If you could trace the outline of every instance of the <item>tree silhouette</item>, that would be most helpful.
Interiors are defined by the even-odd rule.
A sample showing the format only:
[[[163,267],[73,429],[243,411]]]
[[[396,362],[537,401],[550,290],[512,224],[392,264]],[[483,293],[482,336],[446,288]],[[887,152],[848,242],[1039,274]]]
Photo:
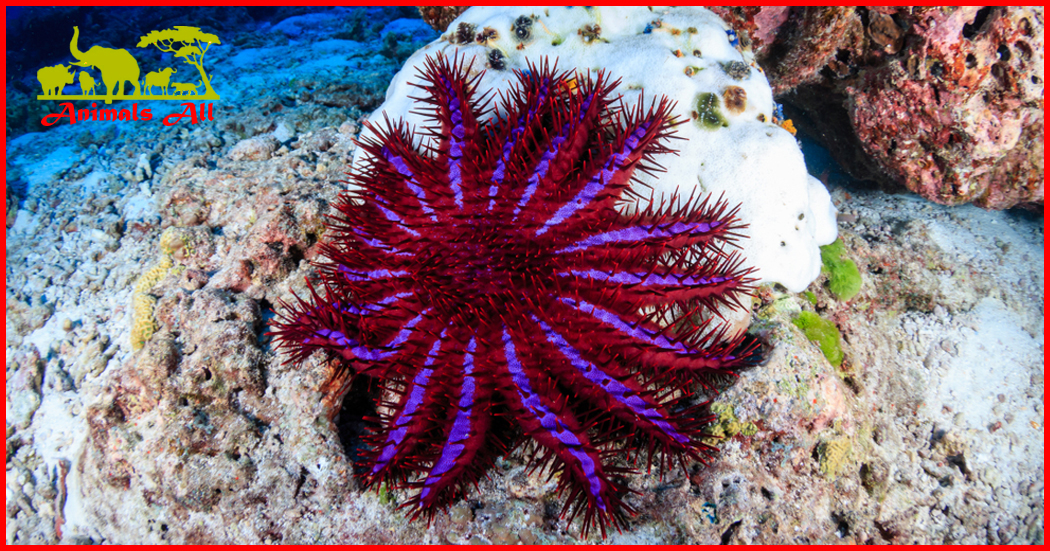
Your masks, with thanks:
[[[212,88],[209,77],[203,67],[203,58],[212,44],[222,44],[216,35],[202,32],[199,27],[179,26],[173,28],[159,31],[153,31],[146,35],[141,37],[137,47],[142,48],[151,45],[155,46],[161,51],[174,53],[176,58],[181,58],[187,63],[195,66],[198,70],[206,90],[204,96],[198,96],[198,99],[220,99],[218,94]]]

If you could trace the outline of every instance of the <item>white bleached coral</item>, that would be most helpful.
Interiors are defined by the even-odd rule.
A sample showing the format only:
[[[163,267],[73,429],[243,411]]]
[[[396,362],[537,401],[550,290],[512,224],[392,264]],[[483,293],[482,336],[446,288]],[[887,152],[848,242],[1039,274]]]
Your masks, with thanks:
[[[385,101],[370,119],[381,122],[384,112],[393,120],[403,118],[418,129],[426,124],[422,114],[411,112],[418,89],[412,86],[426,57],[442,52],[450,56],[457,52],[473,60],[471,73],[487,70],[479,85],[479,92],[507,90],[514,80],[512,69],[526,69],[526,60],[556,59],[559,69],[604,70],[623,81],[618,89],[629,106],[644,92],[645,101],[664,95],[677,102],[676,114],[690,121],[678,126],[677,156],[666,155],[656,160],[668,170],[655,176],[639,175],[639,182],[652,187],[657,202],[668,198],[676,191],[685,198],[695,191],[724,195],[731,204],[741,203],[740,218],[749,225],[750,239],[740,242],[748,263],[755,266],[761,282],[778,282],[793,291],[801,291],[820,274],[819,246],[836,239],[835,210],[823,185],[807,173],[799,146],[790,133],[774,123],[774,102],[769,84],[755,62],[751,51],[743,47],[722,20],[707,9],[642,7],[586,8],[473,7],[459,16],[442,37],[413,54],[390,84]],[[651,191],[638,188],[639,193],[648,197]]]

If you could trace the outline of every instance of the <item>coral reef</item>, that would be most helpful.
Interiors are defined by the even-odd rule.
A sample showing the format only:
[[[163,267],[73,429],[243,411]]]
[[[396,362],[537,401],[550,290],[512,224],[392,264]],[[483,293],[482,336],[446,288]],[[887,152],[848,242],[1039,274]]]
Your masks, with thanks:
[[[5,414],[6,423],[21,430],[28,427],[34,413],[39,408],[41,401],[41,385],[43,377],[44,365],[37,350],[31,349],[16,354],[8,358],[7,363],[8,382],[6,388]]]
[[[262,161],[269,160],[280,145],[277,139],[271,135],[263,135],[245,139],[240,141],[231,148],[227,154],[228,159],[235,161]]]
[[[399,67],[380,53],[379,31],[403,13],[387,8],[253,7],[250,26],[223,31],[214,66],[221,88],[224,101],[213,122],[192,127],[75,125],[7,138],[7,172],[28,184],[6,237],[6,543],[11,544],[556,544],[595,543],[558,518],[557,482],[526,468],[527,452],[499,457],[471,496],[425,522],[409,522],[398,508],[412,493],[390,487],[366,493],[353,473],[377,390],[318,354],[295,368],[283,365],[265,334],[273,326],[273,304],[310,293],[305,281],[354,152],[363,114],[381,103],[386,85]],[[1044,257],[1042,217],[1022,210],[986,211],[970,205],[944,207],[912,194],[886,195],[839,178],[832,167],[828,180],[844,245],[865,283],[850,302],[835,299],[821,273],[805,297],[773,285],[760,286],[753,330],[777,345],[767,364],[747,370],[711,404],[723,433],[715,462],[664,472],[624,474],[625,502],[638,512],[623,532],[609,532],[610,544],[1044,544]],[[159,258],[159,236],[172,226],[212,239],[181,260],[187,269],[154,285],[156,333],[138,353],[130,348],[130,297],[136,279]],[[790,321],[804,308],[837,325],[845,358],[838,369]],[[270,134],[281,143],[269,160],[232,160],[226,155],[239,140]],[[847,437],[853,446],[834,476],[822,474],[819,445]],[[693,65],[745,89],[749,106],[759,97],[715,65],[696,64],[685,49],[682,58],[660,55],[678,73]],[[116,44],[124,38],[112,8],[69,8],[121,32],[99,38]],[[498,26],[509,42],[508,68],[516,68],[516,10]],[[615,22],[605,13],[599,39],[575,47],[595,48],[617,37]],[[694,25],[665,20],[649,32],[665,39]],[[532,23],[530,40],[547,37],[545,20]],[[575,7],[556,14],[592,13]],[[739,31],[740,45],[754,41]]]
[[[729,403],[719,402],[711,405],[711,411],[715,418],[713,423],[704,430],[711,436],[705,438],[705,441],[713,445],[718,445],[720,438],[731,438],[738,435],[753,436],[758,433],[758,426],[752,422],[744,422],[738,419],[734,407]]]
[[[1044,192],[1043,87],[1043,7],[767,7],[716,9],[743,35],[751,35],[759,63],[767,70],[774,92],[798,127],[820,140],[855,178],[874,182],[886,190],[910,189],[931,201],[951,205],[971,202],[984,208],[1001,209],[1019,206],[1041,209]]]

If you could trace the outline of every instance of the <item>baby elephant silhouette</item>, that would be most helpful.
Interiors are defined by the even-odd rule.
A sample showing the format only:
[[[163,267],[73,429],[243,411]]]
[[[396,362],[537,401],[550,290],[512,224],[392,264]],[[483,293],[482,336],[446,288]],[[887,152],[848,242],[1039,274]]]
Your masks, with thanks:
[[[198,86],[192,83],[178,82],[174,82],[170,84],[179,95],[184,95],[187,93],[191,93],[194,95],[196,95],[198,91]]]
[[[158,71],[154,71],[149,73],[145,76],[144,91],[147,94],[152,95],[152,91],[153,87],[158,86],[162,89],[162,94],[167,95],[171,75],[177,71],[175,68],[169,67]]]
[[[57,96],[61,95],[64,86],[74,83],[74,74],[70,71],[71,67],[59,64],[55,66],[44,67],[38,70],[37,77],[43,89],[44,96]]]
[[[82,95],[93,95],[96,83],[93,77],[87,71],[81,71],[79,74],[79,81],[82,93]]]

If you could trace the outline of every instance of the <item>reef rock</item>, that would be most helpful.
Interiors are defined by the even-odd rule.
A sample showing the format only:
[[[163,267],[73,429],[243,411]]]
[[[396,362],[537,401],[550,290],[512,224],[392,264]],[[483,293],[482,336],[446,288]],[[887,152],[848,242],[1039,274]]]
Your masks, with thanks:
[[[467,6],[418,6],[419,12],[424,21],[437,31],[442,33],[447,29],[450,22],[452,21],[468,8]]]
[[[1043,7],[968,7],[809,7],[803,8],[761,7],[716,9],[755,49],[758,62],[768,70],[773,90],[803,131],[819,138],[855,178],[877,182],[885,190],[909,189],[930,200],[949,205],[971,202],[983,208],[1038,207],[1043,203]]]
[[[526,70],[526,61],[556,60],[558,70],[605,71],[614,79],[622,79],[616,93],[622,93],[625,108],[665,96],[678,103],[672,113],[685,122],[676,128],[676,135],[686,139],[670,145],[679,153],[659,160],[667,172],[638,176],[633,190],[643,197],[639,203],[624,203],[624,213],[649,202],[681,201],[700,194],[723,195],[730,205],[740,204],[739,219],[750,226],[745,232],[751,238],[740,242],[743,257],[756,268],[760,282],[776,282],[799,292],[817,277],[820,267],[819,247],[836,239],[835,210],[823,185],[807,173],[802,155],[792,134],[777,124],[771,89],[749,48],[743,47],[732,30],[712,12],[699,8],[518,8],[474,7],[459,15],[440,38],[415,53],[391,82],[386,101],[369,118],[381,126],[384,117],[405,120],[412,128],[423,129],[427,115],[416,112],[412,101],[423,63],[438,52],[467,59],[472,75],[485,71],[477,83],[479,93],[505,94],[515,80],[513,70]],[[364,140],[374,136],[368,128],[361,133]],[[359,167],[363,157],[358,151],[353,162]]]

